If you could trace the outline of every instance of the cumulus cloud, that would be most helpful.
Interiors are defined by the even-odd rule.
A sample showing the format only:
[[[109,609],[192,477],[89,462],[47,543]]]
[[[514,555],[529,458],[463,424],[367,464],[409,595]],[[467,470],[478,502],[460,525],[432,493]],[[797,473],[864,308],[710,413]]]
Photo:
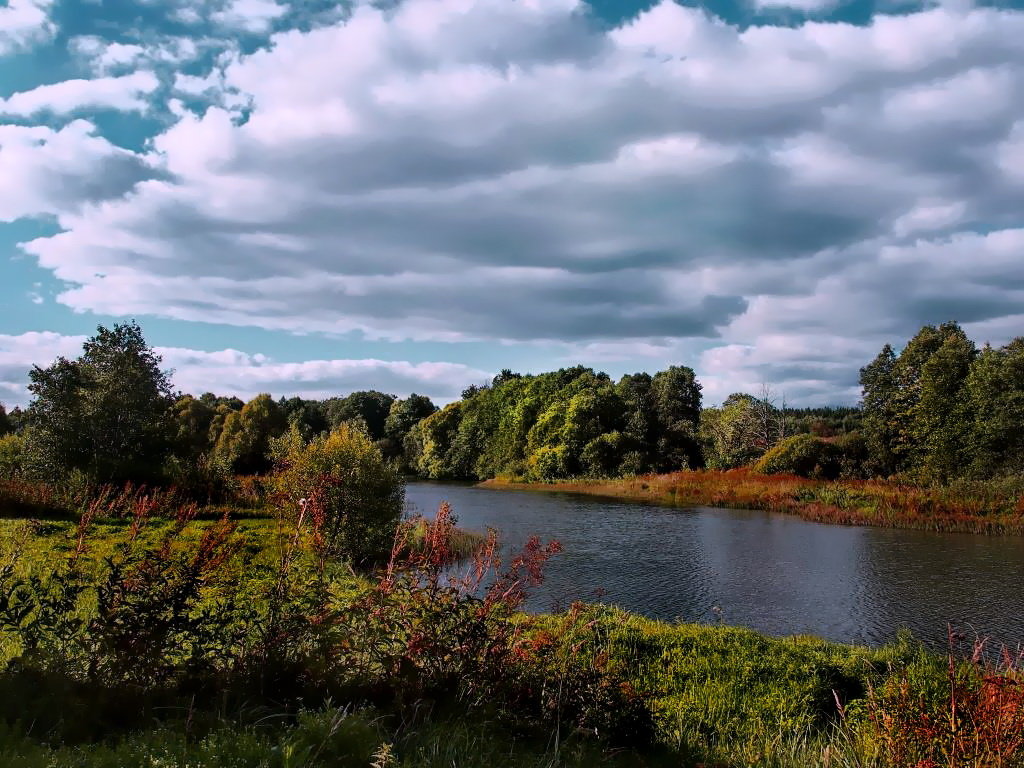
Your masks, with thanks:
[[[162,36],[155,40],[144,42],[124,42],[110,41],[98,36],[78,36],[71,39],[68,44],[69,51],[96,75],[103,76],[128,72],[144,66],[152,67],[159,65],[177,66],[195,60],[206,48],[218,44],[213,41],[176,36]]]
[[[174,347],[155,347],[163,361],[162,368],[172,370],[175,389],[197,395],[207,391],[249,399],[260,393],[269,392],[276,396],[297,396],[320,399],[366,389],[376,389],[404,397],[414,392],[427,395],[440,404],[456,399],[468,384],[489,380],[493,374],[455,363],[390,361],[374,359],[340,359],[279,362],[260,354],[251,354],[231,349],[210,352]],[[85,337],[62,335],[50,332],[31,332],[19,335],[0,335],[0,401],[7,405],[25,405],[28,401],[28,372],[32,365],[46,366],[59,356],[71,358],[79,356]]]
[[[600,28],[577,0],[509,3],[505,0],[408,0],[383,8],[361,3],[336,24],[276,33],[264,49],[229,56],[207,74],[177,76],[174,90],[220,104],[195,115],[176,103],[178,122],[155,137],[147,161],[163,175],[137,182],[125,197],[67,206],[60,212],[61,233],[23,246],[70,288],[59,299],[76,310],[206,321],[298,332],[360,333],[370,339],[568,343],[602,358],[714,347],[702,361],[720,381],[784,377],[809,398],[852,391],[850,380],[870,346],[907,337],[919,324],[954,318],[992,330],[1017,313],[1024,156],[1024,12],[1005,9],[944,6],[874,18],[864,27],[830,21],[739,29],[701,10],[665,0],[615,29]],[[282,15],[263,0],[241,0],[201,12],[247,14],[264,29]],[[847,354],[846,373],[813,355],[813,345]]]
[[[95,125],[85,120],[76,120],[57,130],[42,126],[0,125],[0,221],[13,221],[23,217],[63,213],[90,202],[118,197],[133,187],[136,182],[150,173],[142,159],[133,153],[115,146],[97,134]]]
[[[287,12],[287,7],[271,0],[232,0],[225,7],[211,14],[211,20],[216,24],[253,33],[261,33],[269,30],[274,21]]]
[[[0,57],[5,55],[22,50],[34,44],[50,38],[54,32],[54,26],[49,16],[49,10],[53,0],[8,0],[5,6],[0,8]]]
[[[26,388],[28,381],[28,372],[34,364],[46,365],[61,356],[72,357],[80,353],[85,337],[67,336],[51,332],[29,332],[19,335],[0,335],[0,400],[5,406],[24,405],[28,402],[29,394]]]
[[[0,115],[28,117],[44,113],[62,115],[85,109],[110,109],[126,111],[144,111],[148,105],[147,96],[159,87],[159,80],[152,72],[142,70],[127,75],[89,79],[75,79],[39,86],[27,91],[18,92],[5,99],[0,99]]]

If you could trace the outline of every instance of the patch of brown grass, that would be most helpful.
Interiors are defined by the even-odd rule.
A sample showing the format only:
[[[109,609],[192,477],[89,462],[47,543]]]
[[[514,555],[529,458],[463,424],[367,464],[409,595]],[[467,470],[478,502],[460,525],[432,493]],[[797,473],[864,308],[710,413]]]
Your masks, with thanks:
[[[689,471],[615,479],[577,479],[547,483],[523,483],[500,478],[487,481],[482,485],[494,488],[569,492],[686,507],[709,506],[764,510],[798,515],[804,519],[824,523],[993,534],[1024,534],[1024,496],[1018,490],[995,485],[968,487],[930,487],[883,480],[855,481],[820,481],[789,475],[763,475],[744,468],[725,471]]]

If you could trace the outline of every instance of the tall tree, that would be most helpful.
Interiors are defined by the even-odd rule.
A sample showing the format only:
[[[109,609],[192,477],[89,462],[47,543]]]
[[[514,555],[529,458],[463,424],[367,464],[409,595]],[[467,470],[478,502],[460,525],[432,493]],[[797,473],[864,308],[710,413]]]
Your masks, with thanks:
[[[168,375],[160,369],[161,358],[148,346],[138,325],[133,322],[115,325],[111,330],[100,325],[96,335],[85,342],[82,356],[72,362],[62,357],[47,368],[34,367],[30,373],[30,391],[35,395],[29,410],[31,451],[43,471],[54,475],[70,470],[80,470],[94,480],[113,481],[147,479],[159,476],[162,463],[171,448],[170,414],[174,402]]]
[[[635,442],[643,445],[650,451],[657,442],[658,434],[658,418],[654,408],[653,380],[650,374],[643,372],[623,375],[615,387],[624,408],[623,418],[624,424],[623,432],[631,437]]]
[[[354,392],[346,397],[329,401],[326,411],[332,429],[345,422],[355,422],[362,425],[372,440],[379,441],[385,437],[385,425],[393,404],[396,400],[395,396],[377,391],[371,390]]]
[[[892,347],[887,343],[874,360],[860,370],[860,383],[862,390],[863,431],[873,466],[872,470],[882,475],[889,475],[897,470],[898,461],[895,449],[898,437],[898,428],[896,416],[897,398],[897,387],[895,371],[897,357]]]
[[[917,471],[927,478],[943,482],[964,473],[969,460],[969,447],[973,424],[970,399],[966,395],[966,383],[977,352],[974,344],[957,325],[942,326],[943,341],[921,367],[918,401],[913,405],[911,434],[914,446],[912,461]]]
[[[215,457],[226,469],[241,474],[263,473],[270,469],[273,464],[270,453],[270,443],[273,438],[279,437],[287,431],[288,425],[285,413],[269,394],[259,394],[238,411],[228,414],[214,450]]]
[[[672,366],[652,377],[651,393],[657,424],[657,436],[656,453],[658,469],[666,471],[704,466],[698,436],[701,407],[701,386],[691,368],[680,366]]]
[[[1005,346],[997,349],[987,346],[981,351],[973,366],[967,382],[966,389],[974,421],[971,432],[971,473],[976,476],[1024,472],[1024,337],[1018,337]]]
[[[0,436],[10,433],[13,429],[5,409],[2,403],[0,403]]]
[[[174,454],[180,459],[188,463],[194,463],[203,455],[209,452],[213,446],[211,439],[211,425],[216,415],[216,409],[209,401],[187,395],[178,398],[173,407]]]

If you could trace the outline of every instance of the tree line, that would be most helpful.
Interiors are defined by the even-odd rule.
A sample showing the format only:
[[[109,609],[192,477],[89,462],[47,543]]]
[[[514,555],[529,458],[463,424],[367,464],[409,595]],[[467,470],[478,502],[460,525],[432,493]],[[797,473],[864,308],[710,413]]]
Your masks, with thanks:
[[[485,385],[467,387],[459,400],[439,409],[425,395],[404,398],[372,390],[319,400],[258,395],[249,401],[208,393],[198,396],[177,393],[136,323],[98,329],[76,360],[63,359],[30,371],[32,402],[26,410],[0,411],[0,456],[0,475],[17,471],[53,479],[74,473],[94,482],[169,482],[184,487],[208,488],[230,476],[267,473],[275,463],[273,444],[287,436],[307,444],[342,427],[359,430],[395,471],[437,479],[484,479],[502,475],[542,481],[584,475],[609,477],[700,468],[725,469],[752,465],[756,470],[826,477],[900,476],[935,482],[1013,474],[1024,470],[1024,338],[1000,347],[977,348],[956,323],[925,327],[897,353],[889,344],[860,372],[863,397],[860,408],[790,408],[766,386],[757,394],[735,393],[717,407],[703,407],[701,385],[691,368],[676,365],[654,374],[634,373],[615,379],[582,365],[534,375],[504,370]]]
[[[940,483],[959,478],[987,478],[1020,474],[1024,469],[1024,336],[998,348],[987,344],[979,349],[958,324],[951,322],[936,326],[924,326],[899,353],[886,344],[875,359],[861,370],[863,430],[871,473],[884,476],[905,474]]]
[[[347,426],[363,432],[383,458],[401,469],[409,464],[404,453],[407,435],[414,425],[437,409],[428,397],[412,393],[407,399],[376,391],[362,391],[318,401],[295,397],[275,399],[263,393],[248,401],[206,393],[197,397],[173,392],[170,376],[160,368],[161,358],[147,345],[140,327],[133,322],[103,328],[84,344],[82,356],[72,361],[62,357],[47,367],[36,366],[29,372],[32,400],[28,408],[6,412],[0,405],[0,476],[17,472],[53,482],[74,475],[89,483],[172,483],[187,488],[211,488],[233,475],[266,473],[274,464],[273,443],[293,431],[305,442]]]

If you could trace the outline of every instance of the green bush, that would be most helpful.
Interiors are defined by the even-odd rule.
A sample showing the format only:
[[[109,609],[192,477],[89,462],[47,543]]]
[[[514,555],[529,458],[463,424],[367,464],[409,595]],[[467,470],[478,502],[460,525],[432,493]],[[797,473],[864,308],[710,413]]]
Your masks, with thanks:
[[[313,503],[324,519],[315,523],[321,528],[327,550],[333,555],[347,558],[355,563],[364,564],[380,559],[390,551],[404,504],[404,485],[401,478],[365,433],[344,423],[328,434],[316,437],[306,445],[296,427],[272,443],[272,452],[279,468],[273,479],[273,485],[296,515],[303,504]]]
[[[863,479],[881,472],[883,468],[874,466],[869,447],[865,438],[860,431],[853,431],[836,439],[834,444],[840,452],[840,476],[846,479]]]
[[[836,445],[811,435],[801,434],[782,440],[766,452],[754,465],[754,470],[763,474],[794,474],[799,476],[812,478],[834,479],[839,476],[841,469],[841,451]]]
[[[630,442],[627,436],[617,430],[599,436],[588,442],[584,447],[580,455],[580,460],[586,472],[596,476],[609,476],[616,473],[621,463],[623,455]]]
[[[9,434],[0,437],[0,479],[16,476],[21,474],[25,467],[26,457],[25,440],[16,434]]]
[[[530,479],[536,480],[551,481],[568,475],[568,450],[565,445],[557,446],[541,446],[530,456],[528,473]]]

